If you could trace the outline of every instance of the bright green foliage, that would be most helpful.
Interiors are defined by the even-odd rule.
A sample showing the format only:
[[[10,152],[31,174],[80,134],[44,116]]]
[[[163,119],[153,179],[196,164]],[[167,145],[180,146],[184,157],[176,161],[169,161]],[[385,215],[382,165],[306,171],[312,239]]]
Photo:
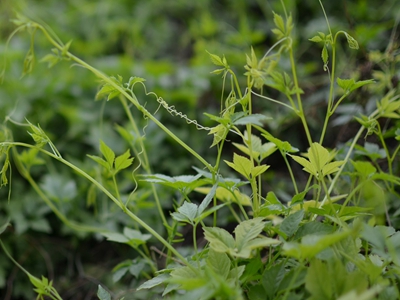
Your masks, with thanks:
[[[270,166],[264,165],[258,166],[254,166],[250,159],[247,158],[234,153],[233,162],[225,161],[226,164],[235,170],[240,174],[244,176],[246,179],[250,180],[260,175],[266,171],[269,167]]]
[[[100,142],[100,151],[105,159],[97,156],[91,155],[87,155],[92,159],[102,166],[114,176],[120,171],[129,167],[132,165],[133,160],[130,156],[130,151],[129,149],[123,154],[116,157],[112,149],[107,146],[101,139]]]
[[[318,143],[313,143],[309,149],[306,156],[307,156],[308,160],[299,156],[290,155],[296,162],[303,166],[303,170],[311,174],[320,180],[324,177],[330,174],[334,173],[338,171],[340,166],[345,162],[341,161],[330,162],[335,156]]]
[[[265,224],[262,220],[262,218],[257,218],[250,220],[241,222],[235,229],[235,238],[224,229],[215,227],[204,227],[205,238],[210,242],[210,246],[214,251],[228,254],[234,257],[250,258],[252,255],[252,250],[262,247],[265,247],[280,244],[279,241],[263,236],[259,236],[263,230]]]
[[[350,49],[367,51],[380,43],[371,43],[373,36],[387,37],[388,22],[375,32],[359,26],[359,14],[367,14],[368,9],[348,1],[353,36],[336,28],[342,23],[339,19],[331,29],[324,5],[320,2],[327,26],[325,33],[305,17],[307,30],[294,23],[304,5],[281,0],[282,9],[273,1],[266,6],[260,2],[234,1],[230,4],[191,2],[187,8],[180,2],[156,1],[115,5],[81,2],[79,10],[90,15],[81,25],[91,23],[91,16],[105,21],[108,15],[117,21],[82,29],[72,43],[69,37],[59,38],[51,29],[20,14],[13,21],[16,27],[5,44],[6,59],[23,59],[19,74],[34,74],[17,83],[5,76],[6,62],[1,72],[4,88],[16,92],[10,99],[28,99],[14,105],[0,102],[6,126],[0,133],[1,186],[16,187],[9,195],[10,204],[0,204],[0,217],[5,217],[0,233],[6,239],[9,225],[15,226],[14,234],[23,236],[7,240],[19,257],[26,257],[26,240],[41,249],[38,242],[27,235],[32,231],[38,234],[58,230],[75,245],[95,232],[96,238],[118,243],[119,262],[100,281],[111,288],[97,285],[97,298],[107,300],[125,288],[130,297],[141,299],[161,298],[202,300],[209,299],[282,299],[399,299],[398,283],[400,262],[399,203],[399,199],[400,101],[397,79],[399,58],[394,30],[385,52],[374,51],[366,56],[339,47],[346,42]],[[4,251],[13,263],[21,268],[33,286],[38,299],[61,299],[51,280],[32,276],[16,262],[1,242]],[[94,81],[88,81],[87,71],[92,72],[101,83],[95,98],[103,101],[101,127],[93,98]],[[29,45],[10,41],[21,30],[30,35]],[[256,4],[258,12],[265,14],[261,24],[247,16],[249,6],[253,11]],[[342,125],[355,115],[358,125],[340,128],[338,137],[331,125]],[[0,262],[0,289],[10,268],[7,262]],[[42,109],[42,90],[54,99],[50,109]],[[25,131],[12,130],[16,126],[28,126],[32,144],[23,143]],[[174,28],[179,31],[183,22],[189,33],[169,31],[165,18],[173,19]],[[34,63],[48,42],[51,48],[40,61],[52,70]],[[106,254],[90,276],[95,276],[108,263]],[[239,19],[238,29],[226,30],[232,15]],[[305,40],[310,31],[317,32],[309,41],[322,44],[322,51]],[[53,212],[62,222],[62,226],[55,226],[47,212]],[[210,79],[206,58],[218,68],[211,72],[217,79]],[[364,60],[367,67],[355,71],[351,63]],[[187,24],[179,17],[191,13],[197,18]],[[22,123],[25,115],[39,116],[39,121]],[[315,61],[303,62],[313,55],[326,72],[322,75]],[[13,165],[21,176],[10,185]],[[63,68],[65,62],[82,67],[79,71]],[[100,156],[83,154],[96,151],[99,142]],[[154,8],[160,6],[164,14],[154,14]],[[222,20],[213,18],[212,11],[218,11]],[[322,145],[333,145],[338,150],[330,151]],[[20,88],[28,91],[23,97],[18,94]],[[328,2],[325,7],[331,10],[335,3]],[[268,50],[259,48],[273,41]],[[265,9],[270,6],[281,14]],[[42,77],[50,82],[41,85]],[[265,35],[272,28],[273,36]]]

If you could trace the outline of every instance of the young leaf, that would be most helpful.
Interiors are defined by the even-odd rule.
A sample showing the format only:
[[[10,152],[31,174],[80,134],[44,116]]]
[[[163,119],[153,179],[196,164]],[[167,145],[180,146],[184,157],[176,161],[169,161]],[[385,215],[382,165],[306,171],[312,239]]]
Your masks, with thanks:
[[[211,52],[206,51],[209,55],[211,59],[212,63],[218,66],[225,66],[225,65],[220,57],[214,54],[209,53]]]
[[[338,171],[340,166],[345,162],[343,161],[338,161],[329,163],[333,158],[330,154],[327,149],[326,149],[318,143],[313,143],[309,149],[307,154],[308,160],[298,156],[290,155],[294,160],[304,167],[303,170],[313,175],[319,179],[321,179],[325,176],[333,173]]]
[[[352,49],[359,49],[359,46],[357,41],[351,36],[346,32],[343,33],[345,34],[349,47]]]
[[[324,64],[324,70],[328,69],[327,68],[328,60],[329,56],[328,53],[327,48],[324,44],[324,47],[323,47],[321,56]]]
[[[113,167],[115,157],[115,153],[113,152],[111,148],[109,148],[101,139],[100,142],[100,152],[102,153],[108,164],[108,168],[110,171]]]
[[[133,158],[129,158],[130,156],[130,150],[128,149],[125,153],[115,158],[115,172],[117,172],[123,169],[125,169],[129,167],[132,163],[133,162]]]
[[[324,40],[319,36],[315,36],[311,38],[310,37],[309,41],[316,42],[321,42]]]
[[[250,179],[251,172],[253,167],[253,165],[250,160],[243,156],[237,155],[239,154],[234,153],[233,163],[228,161],[224,160],[226,164],[244,176],[245,178]]]

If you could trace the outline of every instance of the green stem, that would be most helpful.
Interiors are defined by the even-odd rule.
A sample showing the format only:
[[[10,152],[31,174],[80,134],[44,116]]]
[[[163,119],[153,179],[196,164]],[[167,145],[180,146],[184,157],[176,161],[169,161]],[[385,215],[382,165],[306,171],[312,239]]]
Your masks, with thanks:
[[[330,117],[334,110],[332,110],[333,102],[334,81],[335,75],[336,54],[336,46],[335,48],[336,39],[337,33],[332,44],[332,70],[330,80],[330,90],[328,100],[327,110],[326,113],[323,127],[319,143],[322,144],[325,136],[329,120]],[[334,107],[336,108],[338,104]]]
[[[300,92],[297,75],[296,69],[296,65],[294,59],[293,51],[292,47],[290,47],[289,52],[290,61],[291,65],[293,79],[296,91],[296,94],[298,106],[298,113],[302,122],[307,138],[308,142],[311,147],[312,144],[312,140],[310,132],[308,126],[308,124],[305,117],[301,99]]]
[[[206,167],[212,172],[212,166],[200,155],[178,137],[172,132],[163,124],[155,117],[141,105],[134,94],[130,95],[125,89],[114,82],[106,75],[79,58],[67,51],[65,54],[66,56],[90,71],[105,82],[111,85],[130,101],[134,104],[137,109],[142,112],[145,116],[151,120],[175,141],[195,157]],[[51,44],[61,51],[63,51],[63,47],[54,40],[49,34],[46,29],[39,24],[35,23],[42,31]]]
[[[126,113],[135,133],[138,137],[139,142],[141,150],[140,152],[136,151],[133,142],[132,147],[134,150],[137,157],[143,156],[144,161],[143,166],[148,175],[153,173],[152,172],[148,157],[147,152],[137,125],[134,119],[127,103],[126,98],[120,96],[120,99]],[[154,183],[150,184],[159,214],[162,220],[164,226],[167,230],[169,228],[168,223],[164,214],[162,206]]]
[[[73,170],[77,173],[85,178],[97,187],[107,196],[122,210],[134,221],[136,222],[151,234],[158,240],[178,258],[186,265],[197,273],[197,270],[187,262],[187,260],[158,233],[146,223],[135,214],[133,213],[116,198],[100,183],[88,174],[76,166],[62,158],[57,156],[50,152],[32,145],[18,142],[4,142],[0,144],[1,145],[5,145],[20,146],[28,148],[32,148],[37,149],[41,152],[64,164]],[[51,201],[49,205],[52,205]]]

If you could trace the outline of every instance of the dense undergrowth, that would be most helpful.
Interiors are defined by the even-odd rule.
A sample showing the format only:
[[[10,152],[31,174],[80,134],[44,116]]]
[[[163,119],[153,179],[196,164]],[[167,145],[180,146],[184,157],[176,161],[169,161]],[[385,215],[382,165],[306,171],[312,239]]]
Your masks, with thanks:
[[[393,9],[396,1],[387,1],[377,7],[367,1],[355,4],[344,1],[339,10],[332,2],[296,5],[295,1],[180,2],[140,1],[131,7],[127,0],[117,5],[108,0],[98,4],[75,1],[64,4],[48,1],[48,7],[64,13],[42,21],[37,7],[20,5],[16,14],[11,15],[11,4],[6,1],[2,5],[11,22],[3,21],[5,41],[1,47],[4,60],[0,93],[3,123],[0,139],[1,179],[1,252],[9,258],[0,261],[0,283],[6,299],[31,299],[34,292],[38,299],[89,299],[96,294],[101,299],[272,299],[398,299],[400,274],[399,185],[400,118],[398,17]],[[373,9],[379,23],[368,14]]]

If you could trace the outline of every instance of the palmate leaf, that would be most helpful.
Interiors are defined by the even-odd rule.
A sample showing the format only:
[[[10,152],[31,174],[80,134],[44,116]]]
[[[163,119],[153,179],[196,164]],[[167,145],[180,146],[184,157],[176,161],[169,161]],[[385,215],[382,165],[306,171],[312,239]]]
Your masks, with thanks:
[[[300,156],[290,155],[296,162],[303,166],[303,170],[315,176],[316,178],[321,179],[325,176],[333,173],[338,171],[340,166],[345,162],[341,161],[330,162],[333,158],[329,151],[322,146],[318,143],[313,143],[309,149],[306,156],[307,156],[308,160]]]
[[[210,246],[214,251],[222,253],[227,253],[230,255],[235,257],[250,258],[254,249],[280,244],[280,241],[263,236],[259,236],[264,229],[265,223],[262,218],[254,218],[256,219],[247,220],[240,223],[235,230],[235,240],[231,234],[222,228],[214,227],[204,227],[205,238],[210,242]]]
[[[246,178],[249,179],[253,165],[249,158],[234,153],[233,162],[231,162],[224,160],[226,164],[242,175]]]

